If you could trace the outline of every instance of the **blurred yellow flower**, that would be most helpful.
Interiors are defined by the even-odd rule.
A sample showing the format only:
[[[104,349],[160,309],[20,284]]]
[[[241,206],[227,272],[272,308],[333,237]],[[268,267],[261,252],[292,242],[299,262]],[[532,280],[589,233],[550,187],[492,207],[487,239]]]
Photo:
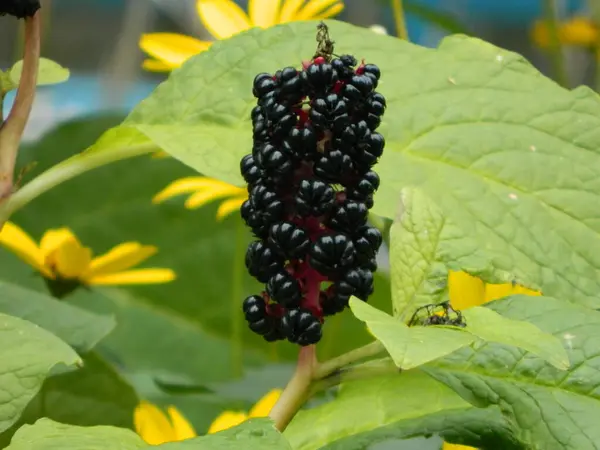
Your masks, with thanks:
[[[267,28],[282,23],[305,20],[317,20],[329,18],[343,11],[344,5],[343,0],[249,0],[247,15],[233,0],[196,0],[196,6],[201,22],[215,39],[227,39],[233,35],[254,27]],[[201,41],[185,35],[170,33],[152,33],[141,35],[140,46],[151,58],[144,61],[143,68],[152,71],[169,71],[180,66],[190,57],[208,49],[213,42],[207,41]]]
[[[127,270],[149,258],[157,252],[157,248],[149,245],[142,245],[137,242],[124,242],[102,255],[92,259],[92,250],[83,246],[69,228],[52,229],[45,232],[42,237],[39,245],[25,232],[12,222],[7,222],[0,233],[0,244],[8,249],[25,262],[34,268],[48,280],[67,281],[76,281],[84,285],[110,285],[164,283],[175,279],[175,274],[171,269],[157,268],[152,268],[133,270]]]
[[[575,16],[559,25],[558,36],[561,43],[568,45],[587,47],[597,47],[600,37],[600,31],[598,27],[591,19],[581,16]],[[551,46],[550,32],[550,28],[545,20],[539,20],[534,25],[532,32],[532,38],[534,43],[540,47],[546,49]]]
[[[216,214],[217,220],[221,220],[233,212],[239,209],[244,201],[248,198],[247,190],[212,178],[204,177],[186,177],[174,181],[152,199],[153,203],[157,204],[175,196],[191,193],[190,197],[186,200],[184,206],[189,209],[195,209],[201,207],[214,200],[228,198],[220,204]]]
[[[449,297],[452,307],[458,310],[463,310],[474,306],[478,306],[510,295],[523,294],[533,296],[539,296],[541,293],[513,283],[497,284],[484,283],[480,278],[473,276],[461,271],[450,271],[448,280],[449,288]]]
[[[469,307],[478,306],[497,299],[512,295],[523,294],[533,296],[538,296],[542,293],[512,283],[498,284],[492,284],[484,283],[481,279],[461,271],[450,271],[448,281],[450,302],[453,308],[460,310],[468,309]],[[443,450],[476,450],[475,448],[461,445],[444,443]]]
[[[167,407],[167,414],[163,413],[159,408],[148,402],[142,401],[136,408],[134,412],[134,423],[136,431],[147,444],[158,445],[165,443],[189,439],[197,436],[193,427],[181,413],[173,406]],[[269,413],[281,395],[281,390],[276,389],[271,391],[258,401],[248,413],[243,412],[225,411],[215,419],[209,428],[208,434],[216,433],[238,425],[250,418],[266,417]]]

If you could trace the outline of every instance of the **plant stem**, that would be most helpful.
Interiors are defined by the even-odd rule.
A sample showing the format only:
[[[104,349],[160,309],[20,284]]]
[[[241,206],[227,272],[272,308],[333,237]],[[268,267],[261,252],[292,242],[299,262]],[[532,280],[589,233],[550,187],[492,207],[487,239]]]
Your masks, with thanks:
[[[159,150],[154,143],[146,143],[133,146],[113,148],[105,150],[93,151],[85,151],[66,160],[50,168],[31,181],[9,198],[6,203],[0,206],[0,220],[5,221],[15,212],[43,193],[60,184],[83,173],[110,163]]]
[[[344,369],[340,369],[317,381],[312,384],[310,394],[312,395],[343,383],[351,381],[356,381],[371,378],[377,376],[399,374],[400,370],[393,362],[390,358],[384,358],[377,360],[368,362],[352,366]]]
[[[403,0],[392,0],[392,6],[393,12],[396,28],[397,36],[401,39],[403,39],[409,42],[409,38],[406,26],[403,4]]]
[[[0,200],[4,200],[12,196],[14,173],[20,142],[32,108],[35,96],[40,53],[40,26],[41,18],[39,10],[31,17],[25,18],[25,41],[22,72],[14,103],[7,118],[0,127]]]
[[[562,45],[559,34],[559,21],[558,10],[556,0],[544,0],[544,8],[545,22],[548,27],[550,42],[550,49],[555,77],[557,82],[564,87],[568,87],[568,78],[564,59],[564,55]]]
[[[320,364],[318,364],[312,377],[317,380],[324,379],[342,368],[348,365],[367,358],[372,357],[385,352],[385,349],[379,341],[375,341],[367,345],[356,349]]]
[[[314,344],[300,349],[296,370],[293,376],[270,413],[270,418],[274,420],[275,426],[279,431],[283,432],[289,423],[308,398],[313,378],[313,372],[316,365],[316,348]]]

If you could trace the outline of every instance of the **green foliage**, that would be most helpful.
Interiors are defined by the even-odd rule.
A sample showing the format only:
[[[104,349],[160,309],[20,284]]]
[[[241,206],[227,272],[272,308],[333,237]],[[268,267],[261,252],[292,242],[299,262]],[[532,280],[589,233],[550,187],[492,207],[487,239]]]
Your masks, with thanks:
[[[48,419],[41,419],[33,425],[26,425],[17,432],[7,450],[65,450],[72,449],[103,450],[107,449],[116,450],[131,450],[148,447],[136,434],[131,431],[118,428],[105,426],[87,427],[77,427],[58,423]]]
[[[40,58],[38,72],[37,85],[47,85],[58,84],[67,81],[70,76],[70,71],[59,64],[46,58]],[[10,80],[12,84],[6,91],[16,88],[19,84],[22,71],[23,61],[21,60],[14,64],[9,73]]]
[[[481,410],[472,407],[450,389],[436,382],[420,370],[410,370],[398,375],[389,375],[343,384],[334,401],[305,411],[301,411],[284,434],[295,450],[337,449],[352,450],[362,450],[377,442],[392,438],[408,438],[425,434],[438,433],[454,441],[456,436],[468,435],[465,444],[491,448],[492,443],[503,449],[515,449],[519,448],[508,423],[496,408]]]
[[[449,248],[459,232],[432,201],[418,189],[404,188],[401,193],[397,216],[390,230],[390,253],[392,300],[395,317],[408,321],[416,309],[427,304],[436,304],[444,300],[447,290],[448,268],[442,258],[453,253],[454,248]]]
[[[284,438],[275,429],[268,419],[254,419],[239,426],[214,435],[205,436],[181,442],[164,444],[157,446],[150,446],[146,444],[134,433],[128,430],[108,426],[80,427],[61,424],[48,419],[41,419],[33,425],[26,425],[17,432],[7,450],[68,450],[72,449],[101,450],[107,449],[116,450],[132,450],[150,447],[167,450],[190,449],[219,450],[240,449],[242,444],[244,449],[253,450],[292,450]]]
[[[365,322],[373,334],[385,347],[398,367],[404,369],[411,369],[446,355],[472,343],[475,339],[473,336],[460,330],[437,327],[409,327],[398,319],[386,314],[359,300],[352,298],[350,305],[355,316],[360,320]]]
[[[596,388],[598,380],[596,374],[598,369],[597,344],[600,334],[600,314],[589,309],[550,298],[514,296],[492,303],[492,308],[508,318],[528,321],[561,340],[568,353],[572,366],[567,372],[558,370],[529,353],[503,345],[487,343],[475,348],[466,348],[423,368],[427,373],[452,388],[466,400],[477,406],[497,405],[508,420],[514,425],[516,436],[531,448],[558,449],[593,449],[600,440],[600,430],[596,426],[600,405],[600,400]]]
[[[70,366],[81,363],[80,359],[73,349],[51,333],[27,321],[0,313],[0,384],[3,394],[0,400],[0,432],[4,431],[14,423],[32,398],[40,389],[44,379],[50,370],[59,364]]]
[[[558,369],[564,370],[569,368],[569,357],[560,340],[542,331],[531,323],[524,321],[507,319],[494,311],[483,307],[472,307],[463,312],[467,325],[465,331],[486,341],[500,343],[522,348],[543,359]],[[529,296],[518,296],[523,301],[528,301]]]
[[[90,350],[115,327],[115,321],[113,317],[94,314],[84,309],[64,303],[49,296],[5,282],[0,282],[0,312],[9,315],[21,318],[31,322],[51,332],[80,352],[85,352]]]
[[[598,410],[596,353],[600,314],[587,308],[600,308],[600,223],[597,219],[600,103],[596,94],[586,89],[567,91],[546,79],[518,55],[461,35],[446,39],[438,49],[427,49],[332,20],[329,27],[339,54],[348,53],[379,65],[383,74],[379,89],[389,101],[382,129],[388,146],[378,168],[382,180],[373,212],[388,220],[401,210],[391,230],[390,259],[391,283],[383,273],[377,276],[376,293],[367,304],[352,299],[352,311],[328,320],[319,350],[323,360],[372,341],[362,321],[385,346],[401,373],[386,360],[345,367],[321,382],[345,381],[334,400],[301,412],[284,433],[294,449],[360,449],[387,438],[405,438],[438,434],[448,441],[485,448],[592,449],[600,439],[595,422]],[[20,422],[32,422],[43,415],[73,425],[117,425],[130,428],[132,410],[139,397],[180,406],[201,435],[217,413],[228,406],[246,410],[262,392],[251,398],[246,389],[275,387],[283,381],[271,376],[272,363],[292,360],[298,349],[288,344],[269,345],[248,330],[239,309],[243,298],[262,289],[243,271],[243,252],[251,237],[236,213],[217,223],[214,204],[189,212],[178,198],[156,206],[150,199],[171,181],[197,172],[242,186],[238,160],[251,149],[250,110],[255,102],[250,87],[255,74],[299,63],[314,53],[315,21],[244,32],[189,60],[118,126],[116,117],[67,124],[22,153],[20,164],[39,163],[27,177],[40,175],[1,206],[4,216],[18,210],[13,220],[38,239],[46,229],[67,225],[98,254],[128,239],[159,246],[159,252],[147,265],[173,268],[179,277],[173,283],[157,286],[80,290],[62,304],[6,283],[0,285],[0,311],[24,318],[51,331],[64,341],[20,319],[2,315],[10,325],[0,359],[0,387],[8,386],[9,402],[0,405],[0,430],[11,426],[40,388],[44,377],[56,363],[75,364],[79,359],[67,343],[85,353],[85,369],[51,376]],[[514,282],[543,291],[544,297],[514,296],[463,311],[467,328],[405,326],[416,307],[448,299],[448,270],[463,270],[491,283]],[[132,449],[146,447],[132,432],[108,427],[82,428],[41,420],[16,432],[9,449],[96,448]],[[267,420],[258,420],[216,435],[161,446],[165,448],[291,448]],[[11,254],[1,252],[2,278],[37,291],[45,290],[43,282]],[[73,177],[90,169],[160,149],[167,151],[178,160],[144,157],[101,168],[80,179]],[[261,385],[242,375],[250,366],[264,378]],[[32,378],[30,383],[15,383],[14,373]],[[114,332],[89,352],[113,327],[112,316],[118,321]],[[236,382],[241,391],[224,395]],[[368,372],[379,364],[387,372]],[[114,126],[95,141],[107,126]]]

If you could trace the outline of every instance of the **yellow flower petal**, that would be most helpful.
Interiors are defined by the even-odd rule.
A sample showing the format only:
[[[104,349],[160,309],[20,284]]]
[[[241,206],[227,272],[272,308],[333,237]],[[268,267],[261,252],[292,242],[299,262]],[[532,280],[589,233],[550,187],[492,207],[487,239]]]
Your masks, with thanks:
[[[300,8],[303,4],[305,0],[285,0],[282,6],[279,21],[281,23],[285,23],[290,22],[296,20],[295,18]]]
[[[298,12],[295,18],[296,21],[305,20],[310,20],[314,18],[327,9],[335,5],[341,6],[340,12],[343,8],[343,4],[338,0],[311,0]]]
[[[0,233],[0,245],[5,247],[26,263],[43,274],[46,278],[55,278],[52,273],[44,264],[44,255],[33,239],[28,234],[15,224],[11,222],[6,222],[3,227]]]
[[[248,5],[248,10],[250,21],[253,26],[265,28],[273,26],[278,23],[281,0],[249,0]]]
[[[522,294],[534,296],[539,296],[542,294],[537,291],[531,290],[522,286],[510,283],[503,284],[485,284],[485,303],[508,296],[518,294]]]
[[[223,188],[230,189],[233,194],[233,192],[246,191],[242,188],[236,187],[222,181],[207,177],[186,177],[174,181],[152,198],[152,202],[156,204],[175,196],[205,190],[211,190],[222,191]]]
[[[451,444],[447,443],[444,442],[443,445],[442,450],[477,450],[476,448],[472,447],[455,444]]]
[[[322,12],[312,17],[312,20],[324,20],[332,17],[340,13],[344,9],[344,5],[341,3],[339,3]]]
[[[597,45],[600,39],[600,29],[588,18],[579,16],[575,16],[567,21],[560,24],[558,31],[560,41],[564,44],[586,47]],[[533,40],[539,47],[546,48],[550,47],[550,30],[546,21],[540,20],[535,23],[532,32],[532,36]]]
[[[87,283],[91,285],[120,285],[143,284],[157,284],[166,283],[172,281],[177,277],[174,271],[170,269],[156,268],[148,268],[146,269],[141,269],[121,272],[104,275],[100,275],[92,277],[87,280]]]
[[[251,24],[248,17],[245,13],[236,3],[231,0],[197,0],[196,4],[198,13],[203,24],[208,31],[217,39],[227,39],[233,35],[251,28]]]
[[[178,441],[189,439],[196,437],[197,435],[193,427],[181,413],[174,407],[170,406],[167,410],[171,420],[173,427],[175,435],[175,440]]]
[[[281,396],[282,390],[278,389],[274,389],[269,392],[258,401],[249,412],[249,417],[252,418],[263,417],[267,417],[275,404]]]
[[[216,215],[217,221],[220,221],[232,213],[240,209],[245,200],[246,200],[247,196],[237,198],[232,198],[225,201],[221,203],[217,211]]]
[[[136,408],[134,412],[134,422],[135,430],[145,442],[151,445],[158,445],[169,442],[173,442],[176,436],[174,428],[164,413],[156,406],[148,402],[142,401]]]
[[[142,64],[142,69],[152,72],[168,72],[172,70],[178,66],[165,63],[165,62],[154,59],[145,59]]]
[[[238,425],[248,419],[248,415],[242,412],[225,411],[216,418],[209,427],[208,434],[212,434],[221,431],[225,430]]]
[[[74,236],[61,244],[52,254],[52,258],[55,265],[54,269],[61,277],[73,279],[82,277],[89,269],[92,257],[91,249],[83,247]]]
[[[474,306],[478,306],[484,303],[485,297],[484,284],[482,280],[478,278],[461,271],[450,271],[448,278],[450,302],[453,308],[461,310]]]
[[[165,65],[174,68],[178,67],[191,57],[203,51],[207,50],[210,46],[212,42],[201,41],[191,37],[179,34],[171,33],[152,33],[148,34],[143,34],[140,40],[139,44],[142,49],[151,56]]]
[[[97,275],[102,275],[122,271],[133,267],[152,256],[158,251],[157,247],[148,245],[144,246],[137,242],[127,242],[118,245],[106,253],[93,259],[90,265],[90,271],[89,276],[93,277]]]
[[[75,236],[70,229],[66,228],[60,228],[58,229],[52,229],[45,232],[41,239],[40,244],[40,248],[42,252],[46,257],[56,250],[66,242],[77,238]]]

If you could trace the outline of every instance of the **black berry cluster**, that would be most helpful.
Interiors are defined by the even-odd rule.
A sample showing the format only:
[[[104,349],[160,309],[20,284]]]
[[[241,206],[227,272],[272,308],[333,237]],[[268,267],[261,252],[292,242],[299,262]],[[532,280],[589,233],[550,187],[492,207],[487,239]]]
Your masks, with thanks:
[[[241,171],[248,185],[249,198],[241,207],[242,217],[258,239],[249,245],[245,262],[250,274],[266,285],[264,293],[246,298],[243,304],[244,313],[251,329],[269,341],[284,339],[305,346],[321,340],[323,317],[343,311],[352,295],[366,301],[373,291],[373,272],[377,267],[375,257],[382,241],[380,231],[367,225],[368,210],[373,206],[373,196],[379,185],[379,177],[372,169],[384,150],[384,137],[376,132],[386,107],[386,100],[376,89],[380,76],[380,69],[372,64],[359,64],[351,54],[333,58],[317,57],[303,64],[302,70],[287,66],[273,74],[261,73],[254,79],[253,92],[258,101],[251,114],[253,126],[253,150],[241,160]]]
[[[7,14],[12,15],[18,18],[23,18],[33,16],[36,11],[40,8],[40,0],[0,0],[0,15],[5,15]]]

